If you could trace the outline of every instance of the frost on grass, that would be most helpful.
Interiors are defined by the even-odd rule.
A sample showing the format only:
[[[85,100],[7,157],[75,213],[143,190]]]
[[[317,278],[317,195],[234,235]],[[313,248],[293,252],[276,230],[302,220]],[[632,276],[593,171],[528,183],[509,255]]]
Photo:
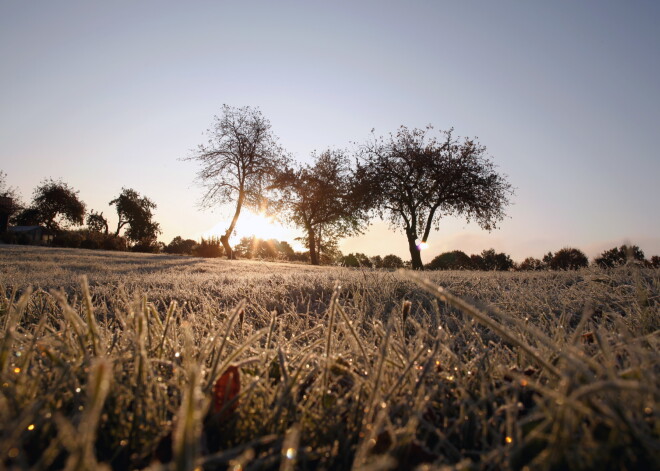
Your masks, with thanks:
[[[493,273],[447,272],[423,275],[247,262],[198,261],[190,258],[11,247],[0,250],[0,462],[4,468],[23,469],[230,469],[411,469],[418,465],[477,469],[658,469],[659,419],[659,272],[626,267],[609,271],[591,270],[567,273]]]

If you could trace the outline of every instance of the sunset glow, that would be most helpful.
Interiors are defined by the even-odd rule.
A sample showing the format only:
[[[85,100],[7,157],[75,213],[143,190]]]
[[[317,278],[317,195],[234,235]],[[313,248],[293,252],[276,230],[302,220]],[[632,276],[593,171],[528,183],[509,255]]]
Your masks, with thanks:
[[[243,211],[240,215],[233,235],[230,243],[235,244],[239,242],[241,238],[254,236],[263,240],[274,239],[287,242],[296,250],[303,250],[303,246],[294,239],[300,236],[294,229],[284,227],[274,216],[268,216],[264,213],[256,213],[249,211]],[[212,228],[202,234],[202,237],[220,237],[226,230],[228,223],[224,221],[218,223]]]

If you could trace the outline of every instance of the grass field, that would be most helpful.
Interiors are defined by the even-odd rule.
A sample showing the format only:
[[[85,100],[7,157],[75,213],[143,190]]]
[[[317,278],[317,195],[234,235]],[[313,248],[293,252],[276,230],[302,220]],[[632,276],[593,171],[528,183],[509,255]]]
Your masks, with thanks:
[[[463,272],[406,273],[243,261],[208,260],[171,256],[0,245],[0,469],[303,469],[660,469],[660,271],[628,266],[610,271],[507,273]]]

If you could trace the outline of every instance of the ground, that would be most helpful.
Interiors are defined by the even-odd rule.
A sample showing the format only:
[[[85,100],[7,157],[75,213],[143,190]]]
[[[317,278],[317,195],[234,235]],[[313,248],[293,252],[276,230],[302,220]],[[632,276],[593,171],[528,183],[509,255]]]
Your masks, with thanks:
[[[416,466],[484,469],[658,469],[660,428],[658,368],[660,272],[631,265],[610,271],[510,273],[459,272],[409,273],[249,261],[206,260],[188,257],[0,245],[0,464],[13,469],[109,468],[192,469],[412,469]]]

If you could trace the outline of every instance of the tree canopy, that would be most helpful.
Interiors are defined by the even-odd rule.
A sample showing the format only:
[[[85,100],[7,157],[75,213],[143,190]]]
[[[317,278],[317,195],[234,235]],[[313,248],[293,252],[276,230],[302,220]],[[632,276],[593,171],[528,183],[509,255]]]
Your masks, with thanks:
[[[85,209],[85,204],[79,199],[78,192],[61,180],[46,179],[42,181],[40,185],[35,188],[31,205],[16,216],[16,222],[20,225],[43,225],[52,230],[60,230],[63,225],[82,225],[84,221]]]
[[[483,229],[492,230],[503,218],[513,189],[504,176],[498,174],[484,147],[472,139],[460,139],[453,136],[453,130],[444,131],[435,136],[431,126],[424,129],[412,129],[402,126],[395,134],[370,140],[360,148],[359,153],[361,160],[358,172],[359,179],[371,189],[370,194],[374,196],[373,205],[380,216],[389,221],[392,227],[403,229],[407,238],[413,269],[423,269],[420,252],[420,244],[427,243],[431,229],[438,229],[441,218],[448,216],[463,216],[469,221],[475,220]]]
[[[198,146],[191,156],[184,159],[198,162],[202,166],[197,175],[197,182],[206,190],[201,202],[202,207],[209,207],[231,203],[235,205],[234,215],[221,241],[228,258],[234,258],[233,251],[229,243],[229,239],[235,228],[243,206],[259,209],[265,204],[265,190],[276,171],[285,167],[288,160],[272,132],[270,123],[258,109],[249,107],[235,108],[223,104],[222,115],[216,116],[213,128],[207,130],[207,142]]]
[[[118,224],[114,235],[118,236],[122,228],[126,225],[125,234],[126,238],[136,243],[146,244],[150,244],[155,241],[157,235],[161,232],[159,223],[153,221],[153,214],[152,210],[156,209],[156,204],[146,196],[142,196],[136,191],[132,189],[122,188],[120,195],[116,198],[109,202],[109,205],[115,205],[118,217]]]
[[[367,222],[367,209],[363,203],[363,195],[360,190],[345,152],[338,150],[327,150],[319,154],[312,153],[313,164],[302,165],[279,172],[271,187],[281,191],[284,213],[290,222],[303,229],[306,233],[305,244],[309,250],[311,263],[315,265],[319,264],[322,251],[335,246],[337,239],[360,232]]]

